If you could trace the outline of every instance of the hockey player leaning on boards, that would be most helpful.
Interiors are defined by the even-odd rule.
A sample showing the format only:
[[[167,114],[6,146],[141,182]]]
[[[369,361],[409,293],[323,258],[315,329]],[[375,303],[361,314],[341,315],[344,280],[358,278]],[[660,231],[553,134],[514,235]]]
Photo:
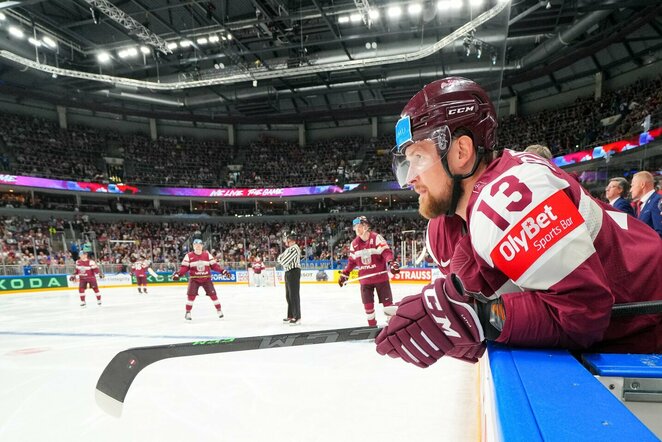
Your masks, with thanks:
[[[475,363],[485,351],[485,339],[516,346],[554,347],[601,352],[662,352],[662,314],[611,318],[612,305],[621,303],[662,300],[662,241],[657,234],[641,222],[591,197],[580,185],[565,172],[539,156],[506,150],[495,156],[497,123],[494,108],[484,90],[471,80],[452,76],[427,85],[407,103],[397,124],[393,166],[400,185],[412,187],[419,195],[419,212],[430,220],[428,244],[435,259],[450,260],[450,274],[425,287],[421,294],[404,298],[390,322],[377,338],[377,351],[425,368],[446,355]]]
[[[372,231],[370,224],[365,216],[360,216],[354,219],[352,223],[356,236],[350,245],[348,264],[340,273],[338,283],[342,288],[348,280],[351,271],[356,267],[359,271],[359,278],[365,278],[360,280],[361,297],[369,326],[377,326],[374,301],[374,292],[377,292],[378,300],[383,306],[384,313],[388,321],[395,311],[389,278],[387,270],[394,274],[399,273],[400,269],[398,262],[394,260],[393,253],[382,235]]]
[[[224,317],[211,277],[211,270],[215,270],[227,278],[231,278],[231,273],[219,266],[219,265],[209,252],[203,250],[203,241],[197,238],[193,242],[194,251],[186,254],[178,271],[171,276],[174,281],[178,281],[183,274],[189,273],[189,279],[187,291],[187,298],[185,320],[191,320],[191,313],[192,307],[200,287],[204,288],[206,294],[213,302],[219,318]]]

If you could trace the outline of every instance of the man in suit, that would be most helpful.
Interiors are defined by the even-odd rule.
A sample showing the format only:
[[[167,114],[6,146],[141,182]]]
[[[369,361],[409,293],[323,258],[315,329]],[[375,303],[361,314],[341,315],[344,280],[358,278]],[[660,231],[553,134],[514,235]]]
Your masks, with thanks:
[[[628,191],[629,185],[626,179],[622,177],[615,177],[610,180],[605,190],[606,197],[610,205],[632,216],[635,216],[634,210],[630,202],[626,197]]]
[[[652,228],[662,237],[662,215],[658,207],[662,196],[654,191],[654,179],[651,173],[647,171],[642,171],[635,174],[632,180],[631,191],[632,199],[637,202],[638,208],[637,215],[638,219],[644,222]]]

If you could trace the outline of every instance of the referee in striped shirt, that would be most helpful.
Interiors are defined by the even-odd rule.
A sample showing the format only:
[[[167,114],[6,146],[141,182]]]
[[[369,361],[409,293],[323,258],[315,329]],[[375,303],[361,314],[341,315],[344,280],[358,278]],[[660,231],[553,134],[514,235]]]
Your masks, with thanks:
[[[296,233],[293,231],[284,236],[284,241],[288,248],[282,253],[277,258],[278,263],[282,265],[285,271],[286,298],[288,306],[287,318],[283,319],[283,323],[289,323],[289,325],[299,325],[301,321],[300,296],[300,289],[301,267],[300,261],[302,252],[296,241],[298,238]]]

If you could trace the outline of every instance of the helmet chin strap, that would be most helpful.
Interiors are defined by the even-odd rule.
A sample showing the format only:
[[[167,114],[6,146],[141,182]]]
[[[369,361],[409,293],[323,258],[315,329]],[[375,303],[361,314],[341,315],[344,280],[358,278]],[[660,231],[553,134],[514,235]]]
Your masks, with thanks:
[[[464,175],[452,173],[448,164],[447,155],[444,155],[441,160],[443,166],[446,173],[452,180],[452,187],[451,204],[445,214],[447,216],[451,216],[455,215],[457,207],[461,194],[461,181],[474,175],[486,151],[482,147],[478,147],[476,151],[476,157],[472,169]]]

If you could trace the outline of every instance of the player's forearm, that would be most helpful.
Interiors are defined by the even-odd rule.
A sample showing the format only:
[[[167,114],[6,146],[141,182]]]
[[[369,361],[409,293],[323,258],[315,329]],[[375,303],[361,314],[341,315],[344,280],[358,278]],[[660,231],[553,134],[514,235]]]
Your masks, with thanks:
[[[576,291],[569,293],[547,292],[525,292],[506,294],[501,297],[505,313],[505,319],[501,333],[495,341],[512,345],[541,347],[550,346],[576,349],[587,348],[601,340],[609,324],[612,304],[610,295],[602,291],[602,301],[595,296],[584,296]]]
[[[180,276],[186,275],[189,271],[189,267],[185,266],[181,266],[177,272]]]
[[[394,260],[394,255],[391,249],[389,247],[382,252],[382,256],[386,264],[387,264]]]

